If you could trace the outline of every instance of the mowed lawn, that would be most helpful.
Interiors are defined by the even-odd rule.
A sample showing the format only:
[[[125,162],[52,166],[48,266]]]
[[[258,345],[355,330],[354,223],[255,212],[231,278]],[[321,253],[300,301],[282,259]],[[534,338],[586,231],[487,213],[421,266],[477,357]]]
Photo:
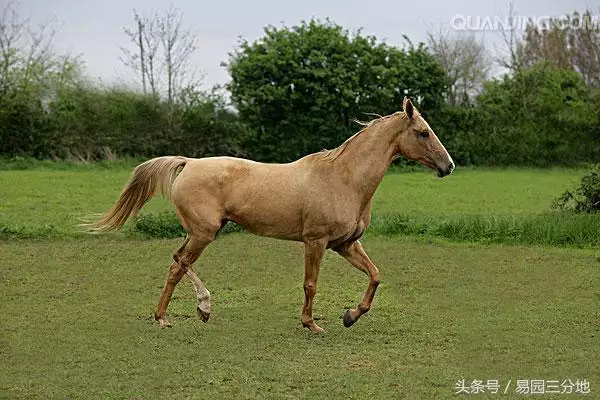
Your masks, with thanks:
[[[0,398],[115,398],[269,399],[294,398],[414,399],[455,398],[457,380],[498,380],[505,394],[476,394],[470,398],[524,398],[515,392],[516,380],[588,380],[591,392],[586,399],[600,396],[600,253],[597,247],[584,249],[473,244],[366,233],[363,245],[380,270],[382,282],[372,310],[349,329],[342,326],[343,311],[360,302],[368,278],[329,251],[322,265],[314,313],[327,334],[314,334],[301,327],[303,259],[302,244],[262,238],[243,233],[225,234],[205,250],[196,267],[213,296],[213,314],[206,325],[195,314],[196,299],[187,277],[179,284],[168,312],[172,329],[159,329],[153,322],[153,314],[173,253],[182,240],[141,240],[118,233],[98,236],[73,236],[78,214],[110,207],[130,174],[130,170],[43,170],[0,172],[0,227],[13,225],[32,229],[49,224],[59,235],[55,238],[28,240],[0,240]],[[442,181],[425,172],[388,174],[376,195],[373,213],[511,215],[545,213],[554,197],[577,182],[583,170],[463,170]],[[153,199],[146,212],[173,209],[165,201]],[[543,398],[580,398],[573,394],[537,396]]]
[[[172,329],[161,329],[152,323],[152,314],[162,286],[172,250],[179,245],[177,240],[124,241],[111,238],[33,242],[1,242],[0,288],[2,319],[0,393],[5,398],[412,398],[453,398],[457,379],[497,379],[505,383],[510,379],[588,379],[594,390],[600,390],[600,308],[600,259],[594,250],[581,250],[426,243],[408,239],[365,239],[365,247],[380,268],[382,282],[373,310],[348,330],[340,323],[343,309],[356,305],[366,287],[366,277],[330,253],[323,264],[314,313],[328,333],[319,336],[301,328],[299,320],[302,300],[302,247],[297,243],[271,240],[240,233],[223,236],[206,250],[197,268],[213,294],[213,315],[206,325],[195,316],[195,298],[190,283],[185,278],[177,289],[170,310]]]

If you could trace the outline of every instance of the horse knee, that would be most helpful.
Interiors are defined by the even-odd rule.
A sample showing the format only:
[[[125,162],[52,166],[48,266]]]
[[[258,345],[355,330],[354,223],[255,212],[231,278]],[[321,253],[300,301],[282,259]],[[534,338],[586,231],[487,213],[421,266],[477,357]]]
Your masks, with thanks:
[[[316,292],[316,283],[312,281],[309,281],[304,283],[304,293],[310,296],[315,294]]]

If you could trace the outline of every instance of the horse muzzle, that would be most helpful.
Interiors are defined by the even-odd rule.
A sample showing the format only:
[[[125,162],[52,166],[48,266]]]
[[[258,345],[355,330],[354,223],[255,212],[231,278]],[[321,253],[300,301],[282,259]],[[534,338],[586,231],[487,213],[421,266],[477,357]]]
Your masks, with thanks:
[[[455,168],[455,164],[452,162],[451,162],[444,168],[437,167],[437,176],[441,178],[451,174]]]

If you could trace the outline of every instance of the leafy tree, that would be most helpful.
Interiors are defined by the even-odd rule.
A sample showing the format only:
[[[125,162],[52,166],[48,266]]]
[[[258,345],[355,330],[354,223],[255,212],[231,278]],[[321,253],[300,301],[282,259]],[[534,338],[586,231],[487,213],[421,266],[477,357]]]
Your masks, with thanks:
[[[79,60],[52,52],[52,43],[57,29],[51,24],[36,26],[32,25],[27,18],[20,17],[17,3],[7,3],[0,12],[0,154],[30,155],[43,156],[45,146],[50,139],[46,108],[46,104],[55,96],[59,88],[76,84],[81,79]]]
[[[426,50],[423,44],[416,46],[409,42],[407,49],[403,50],[378,42],[375,37],[352,34],[328,20],[324,23],[312,20],[290,28],[267,27],[263,37],[252,43],[242,41],[239,48],[230,57],[228,68],[232,79],[228,86],[234,104],[253,133],[246,146],[255,158],[268,161],[290,161],[307,153],[336,146],[358,128],[352,123],[353,119],[364,119],[364,113],[388,114],[399,110],[403,96],[408,95],[419,100],[422,109],[432,113],[442,105],[447,82],[445,72]]]
[[[512,76],[506,76],[502,79],[488,82],[483,93],[477,99],[479,117],[477,130],[463,138],[463,145],[470,149],[471,159],[475,164],[509,165],[519,164],[545,166],[556,164],[573,164],[592,160],[598,156],[600,148],[596,134],[600,122],[592,101],[592,92],[579,74],[573,71],[558,68],[549,64],[541,63],[529,69],[520,70]]]

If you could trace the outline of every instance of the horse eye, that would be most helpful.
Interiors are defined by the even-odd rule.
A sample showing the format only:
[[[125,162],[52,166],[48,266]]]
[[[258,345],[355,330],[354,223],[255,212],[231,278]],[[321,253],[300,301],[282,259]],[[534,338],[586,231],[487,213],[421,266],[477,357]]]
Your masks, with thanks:
[[[427,131],[423,132],[422,133],[421,131],[420,136],[424,138],[428,138],[429,136],[429,132]]]

